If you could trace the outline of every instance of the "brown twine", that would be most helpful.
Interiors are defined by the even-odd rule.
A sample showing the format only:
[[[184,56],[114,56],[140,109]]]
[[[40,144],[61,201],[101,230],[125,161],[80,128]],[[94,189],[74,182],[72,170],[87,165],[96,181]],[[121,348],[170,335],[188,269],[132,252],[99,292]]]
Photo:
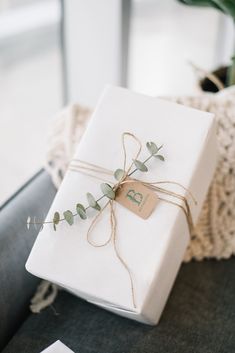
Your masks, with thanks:
[[[127,179],[134,171],[130,172],[134,164],[134,160],[137,159],[140,154],[142,149],[142,145],[139,139],[133,134],[125,131],[122,135],[122,146],[124,158],[123,159],[123,169],[125,172],[123,176],[119,182],[115,183],[108,181],[97,175],[98,174],[113,176],[113,171],[79,159],[73,159],[70,164],[69,170],[81,173],[90,177],[107,182],[113,185],[114,192],[122,185],[126,183],[140,182],[150,189],[158,193],[158,199],[167,203],[177,206],[184,212],[188,226],[190,235],[193,233],[193,222],[190,207],[186,197],[167,189],[161,187],[156,185],[167,184],[177,185],[180,187],[189,195],[195,204],[197,203],[191,192],[178,182],[166,180],[167,181],[162,181],[148,182],[136,179]],[[109,200],[101,209],[92,221],[87,232],[87,240],[90,245],[97,248],[106,246],[112,241],[116,256],[122,265],[126,270],[128,274],[130,282],[133,306],[136,308],[136,304],[134,287],[134,283],[131,271],[128,265],[121,255],[117,245],[117,223],[114,205],[114,200]],[[91,238],[91,234],[94,228],[101,217],[104,211],[109,205],[110,209],[110,219],[109,219],[111,231],[109,237],[102,243],[95,243]],[[134,139],[138,145],[138,149],[129,167],[126,170],[127,158],[127,153],[125,143],[126,136]],[[172,197],[181,202],[181,203],[159,196],[159,195],[164,194]]]

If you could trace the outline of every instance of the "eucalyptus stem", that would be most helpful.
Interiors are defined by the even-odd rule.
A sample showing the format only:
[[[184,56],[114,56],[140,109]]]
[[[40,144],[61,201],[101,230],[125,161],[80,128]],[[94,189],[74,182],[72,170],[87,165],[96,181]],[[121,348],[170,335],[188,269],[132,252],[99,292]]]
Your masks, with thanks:
[[[52,224],[55,222],[51,221],[47,221],[43,222],[34,222],[31,224]],[[142,163],[144,164],[150,160],[153,156],[154,155],[150,155],[149,157],[145,159]],[[100,196],[97,200],[96,198],[96,202],[98,202],[102,200],[102,199],[106,197],[106,195],[104,195]],[[133,171],[128,174],[128,176],[130,176],[135,173],[135,172],[139,170],[136,167]],[[86,210],[91,209],[89,208],[93,208],[89,205],[84,209]],[[65,218],[61,218],[59,222],[60,222],[67,220]],[[73,215],[74,217],[78,216],[78,213],[74,213]]]
[[[153,156],[154,155],[150,155],[147,159],[145,159],[142,163],[145,165],[146,162],[150,160]],[[127,175],[130,176],[135,173],[138,169],[137,167],[136,169],[135,169],[130,173]]]
[[[76,213],[72,213],[69,209],[63,213],[64,217],[60,218],[59,212],[55,212],[54,217],[52,221],[36,222],[31,222],[31,218],[29,216],[27,223],[27,227],[31,224],[37,225],[52,224],[54,225],[54,230],[56,230],[56,227],[60,222],[67,221],[71,226],[74,222],[73,218],[79,215],[83,219],[87,219],[86,211],[91,208],[95,209],[99,211],[101,209],[98,202],[106,197],[110,199],[115,199],[115,194],[116,188],[114,185],[113,187],[108,184],[104,183],[105,184],[101,184],[101,190],[103,191],[103,195],[96,199],[95,199],[93,195],[87,192],[88,207],[84,207],[81,203],[76,205],[77,211]],[[134,159],[134,163],[136,168],[128,174],[129,177],[134,174],[137,170],[144,172],[149,171],[145,165],[152,157],[157,157],[163,161],[164,157],[157,154],[162,147],[163,146],[158,147],[152,142],[148,142],[146,145],[151,155],[143,161],[143,162]],[[119,169],[115,171],[121,171],[124,175],[125,171]],[[115,179],[120,180],[116,176],[114,172]]]

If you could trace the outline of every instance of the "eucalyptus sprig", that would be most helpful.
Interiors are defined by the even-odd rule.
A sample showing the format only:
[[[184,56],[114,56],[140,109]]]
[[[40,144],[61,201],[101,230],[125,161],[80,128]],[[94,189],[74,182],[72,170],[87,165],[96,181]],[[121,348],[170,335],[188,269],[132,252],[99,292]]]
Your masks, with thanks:
[[[71,226],[74,224],[74,217],[79,216],[83,220],[87,219],[87,210],[91,208],[97,211],[101,211],[101,207],[99,203],[102,199],[107,198],[114,201],[117,188],[117,186],[112,186],[107,183],[101,183],[100,188],[103,194],[97,199],[88,191],[86,195],[88,205],[86,206],[78,202],[75,206],[76,212],[74,213],[69,209],[64,211],[62,215],[57,211],[55,212],[52,220],[43,222],[35,220],[35,217],[32,221],[31,217],[28,217],[27,222],[27,229],[33,224],[35,228],[39,226],[41,232],[44,224],[52,224],[55,232],[59,223],[65,221]],[[148,151],[150,155],[143,161],[136,159],[133,160],[133,165],[136,167],[126,175],[125,170],[119,168],[115,170],[114,174],[114,178],[119,182],[127,176],[130,177],[133,174],[138,171],[147,172],[148,168],[146,164],[150,159],[155,158],[159,159],[161,161],[165,161],[164,156],[159,153],[163,146],[158,147],[154,142],[147,142],[146,145]]]

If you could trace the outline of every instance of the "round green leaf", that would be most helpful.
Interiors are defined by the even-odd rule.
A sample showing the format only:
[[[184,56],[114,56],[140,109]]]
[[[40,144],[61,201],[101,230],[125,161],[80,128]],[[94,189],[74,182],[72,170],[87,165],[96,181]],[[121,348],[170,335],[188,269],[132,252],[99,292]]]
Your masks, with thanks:
[[[59,212],[55,212],[54,214],[53,221],[54,225],[57,225],[58,224],[60,220],[60,216]]]
[[[29,230],[31,223],[31,218],[30,215],[27,219],[27,224],[26,222],[27,228]]]
[[[96,203],[96,201],[94,197],[91,193],[88,193],[86,194],[88,203],[90,207],[95,207]]]
[[[37,220],[35,216],[33,219],[33,225],[35,230],[38,231],[39,229],[39,225],[37,224]]]
[[[147,172],[148,170],[148,169],[145,164],[138,160],[134,160],[134,163],[137,169],[143,172]]]
[[[65,211],[63,214],[65,219],[69,225],[71,225],[75,222],[74,221],[73,213],[69,210]]]
[[[156,154],[158,151],[159,150],[157,146],[154,142],[148,142],[147,141],[146,146],[150,153],[152,155]]]
[[[86,193],[87,199],[89,206],[99,211],[101,209],[100,205],[99,205],[94,197],[91,193],[87,193],[87,195]]]
[[[93,208],[98,211],[102,210],[101,209],[100,205],[96,202],[96,204]]]
[[[87,218],[85,207],[81,204],[78,203],[76,206],[76,208],[77,212],[81,219],[83,219],[83,220]]]
[[[156,155],[154,156],[162,161],[166,161],[165,160],[164,156],[160,155]]]
[[[104,195],[110,199],[114,199],[115,197],[115,193],[113,189],[110,185],[106,183],[102,183],[101,185],[101,189]]]
[[[120,181],[125,175],[125,171],[122,169],[118,169],[114,172],[114,176],[117,181]]]

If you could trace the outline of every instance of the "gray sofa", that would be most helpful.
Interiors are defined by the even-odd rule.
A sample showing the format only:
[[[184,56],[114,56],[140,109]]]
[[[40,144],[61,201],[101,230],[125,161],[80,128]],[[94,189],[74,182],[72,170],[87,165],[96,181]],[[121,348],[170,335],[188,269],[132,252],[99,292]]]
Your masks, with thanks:
[[[195,262],[182,265],[172,292],[165,308],[159,325],[155,327],[146,326],[114,315],[83,301],[64,291],[60,291],[53,307],[49,307],[40,314],[31,314],[28,309],[30,298],[34,292],[39,280],[26,272],[24,265],[36,236],[36,230],[26,231],[26,220],[29,215],[42,215],[47,212],[56,192],[48,175],[45,171],[41,170],[10,199],[3,206],[0,211],[0,351],[7,353],[38,353],[55,341],[59,339],[77,353],[197,353],[230,353],[235,352],[235,258],[219,261],[212,260],[199,263]]]

